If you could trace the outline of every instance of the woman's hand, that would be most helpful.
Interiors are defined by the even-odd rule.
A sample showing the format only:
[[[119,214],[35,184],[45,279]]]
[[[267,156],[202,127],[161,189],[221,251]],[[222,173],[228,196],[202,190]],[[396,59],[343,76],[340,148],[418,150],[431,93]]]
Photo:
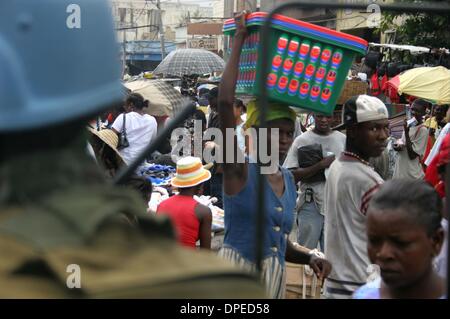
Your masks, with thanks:
[[[219,147],[219,145],[212,141],[208,141],[206,142],[205,143],[205,149],[214,149]]]
[[[236,26],[236,28],[235,37],[239,37],[246,38],[246,37],[248,33],[246,26],[246,19],[247,11],[243,11],[240,13],[236,14],[234,18]]]

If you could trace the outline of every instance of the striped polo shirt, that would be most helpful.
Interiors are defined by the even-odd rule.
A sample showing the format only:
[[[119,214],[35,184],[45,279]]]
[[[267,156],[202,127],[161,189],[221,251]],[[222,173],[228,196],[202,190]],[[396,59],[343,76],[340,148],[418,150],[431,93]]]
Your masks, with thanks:
[[[327,214],[325,218],[325,253],[327,258],[332,264],[333,268],[326,283],[325,290],[326,296],[330,298],[349,298],[356,289],[365,284],[368,276],[368,267],[370,263],[367,253],[366,214],[369,202],[383,180],[372,167],[353,157],[343,154],[338,159],[334,161],[330,168],[324,192],[324,207]]]

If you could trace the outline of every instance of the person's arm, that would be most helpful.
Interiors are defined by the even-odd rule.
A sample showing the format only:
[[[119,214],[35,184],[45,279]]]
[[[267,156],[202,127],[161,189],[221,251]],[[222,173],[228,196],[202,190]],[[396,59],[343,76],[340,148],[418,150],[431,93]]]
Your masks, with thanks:
[[[202,204],[198,204],[195,209],[195,213],[200,222],[199,235],[200,244],[200,248],[211,249],[211,240],[212,218],[212,214],[210,209]]]
[[[112,125],[111,128],[116,134],[118,134],[122,131],[123,125],[123,113],[121,114],[119,114]]]
[[[299,264],[309,264],[311,260],[311,255],[298,249],[294,246],[290,240],[288,240],[287,243],[286,253],[285,258],[287,262],[289,262]]]
[[[411,161],[419,156],[414,150],[413,147],[409,134],[409,128],[407,124],[407,123],[406,119],[404,123],[405,139],[405,146],[409,157]]]
[[[302,251],[298,249],[294,246],[290,240],[288,240],[287,245],[285,258],[287,262],[291,262],[292,263],[309,265],[313,269],[315,273],[319,278],[319,279],[323,279],[327,277],[331,271],[332,267],[328,260],[320,258]]]
[[[319,162],[311,166],[304,168],[292,168],[289,170],[293,173],[294,179],[296,183],[301,182],[310,177],[325,169],[329,168],[329,167],[335,159],[335,156],[331,156],[323,158],[320,162]]]
[[[152,136],[151,141],[154,141],[156,138],[158,134],[158,124],[155,117],[151,116],[152,120],[152,125],[154,129],[153,128],[153,132]]]
[[[237,139],[234,135],[234,146],[233,150],[235,155],[233,163],[227,163],[226,145],[232,142],[227,140],[226,130],[231,128],[235,130],[235,119],[233,113],[233,108],[236,84],[239,71],[238,66],[242,47],[247,36],[247,31],[245,25],[245,13],[241,13],[235,17],[236,27],[232,49],[230,56],[225,68],[219,88],[218,105],[218,111],[220,119],[220,126],[224,140],[223,144],[224,172],[223,178],[224,188],[224,192],[229,195],[234,195],[238,193],[246,183],[247,173],[247,167],[245,163],[237,163],[237,155],[240,150],[237,144]]]

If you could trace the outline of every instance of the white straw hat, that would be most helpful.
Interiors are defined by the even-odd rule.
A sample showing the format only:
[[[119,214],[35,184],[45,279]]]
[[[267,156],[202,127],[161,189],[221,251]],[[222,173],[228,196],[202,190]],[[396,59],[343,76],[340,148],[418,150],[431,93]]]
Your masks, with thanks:
[[[172,186],[180,188],[186,188],[196,186],[204,182],[208,181],[211,177],[210,171],[205,168],[202,164],[201,159],[197,157],[193,157],[189,156],[181,159],[177,162],[176,175],[171,182]]]

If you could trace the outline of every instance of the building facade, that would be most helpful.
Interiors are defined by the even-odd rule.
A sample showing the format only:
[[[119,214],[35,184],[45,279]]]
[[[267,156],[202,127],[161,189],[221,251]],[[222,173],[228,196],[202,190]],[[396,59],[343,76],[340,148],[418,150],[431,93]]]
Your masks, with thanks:
[[[160,39],[160,13],[164,35],[165,51],[166,54],[178,47],[176,43],[181,42],[186,43],[187,35],[187,25],[191,19],[194,21],[203,21],[198,17],[211,17],[213,13],[212,7],[202,7],[197,4],[186,4],[179,1],[173,2],[163,1],[160,3],[161,11],[157,8],[157,1],[145,0],[111,0],[111,9],[117,32],[117,39],[121,46],[121,58],[128,71],[133,74],[152,70],[159,64],[162,59],[162,53]]]
[[[156,5],[156,1],[144,0],[112,0],[112,12],[115,22],[117,31],[117,35],[119,42],[126,41],[154,40],[159,40],[159,11]],[[196,21],[202,21],[201,17],[211,17],[213,14],[213,7],[203,7],[197,4],[185,4],[180,1],[174,2],[163,1],[161,4],[161,15],[165,38],[171,41],[177,41],[180,39],[176,39],[177,33],[175,29],[180,26],[185,25],[191,20]]]

